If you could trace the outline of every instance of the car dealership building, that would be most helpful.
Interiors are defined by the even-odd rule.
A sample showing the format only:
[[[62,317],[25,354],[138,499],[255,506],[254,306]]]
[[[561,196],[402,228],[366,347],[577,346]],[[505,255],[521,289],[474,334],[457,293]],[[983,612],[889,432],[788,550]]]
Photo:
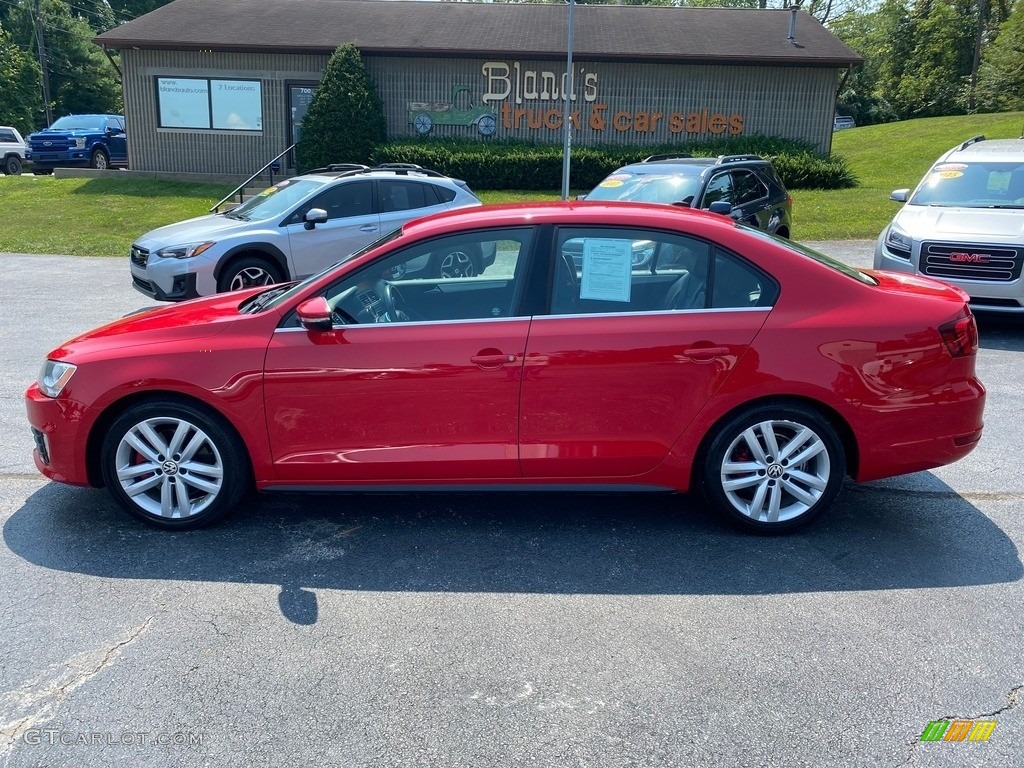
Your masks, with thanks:
[[[404,0],[178,0],[98,36],[96,43],[119,52],[129,141],[129,167],[134,170],[249,175],[298,139],[303,116],[332,51],[346,42],[357,45],[382,97],[390,137],[447,136],[530,139],[552,143],[562,142],[565,98],[569,99],[574,143],[655,144],[740,135],[767,135],[805,140],[825,151],[830,150],[836,94],[849,69],[863,60],[808,14],[774,10],[580,4],[575,10],[573,73],[566,73],[568,8],[563,4],[416,2]]]

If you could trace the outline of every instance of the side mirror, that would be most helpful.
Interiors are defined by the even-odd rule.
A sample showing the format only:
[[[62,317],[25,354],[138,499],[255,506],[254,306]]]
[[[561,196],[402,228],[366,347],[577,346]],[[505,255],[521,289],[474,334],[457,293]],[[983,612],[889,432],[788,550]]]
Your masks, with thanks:
[[[328,214],[324,209],[318,208],[312,208],[304,215],[304,228],[307,230],[313,230],[317,223],[325,223],[328,219]]]
[[[318,296],[305,301],[296,308],[296,312],[301,325],[308,331],[322,332],[329,331],[333,328],[333,323],[331,310],[325,298]]]
[[[909,199],[910,189],[898,189],[893,191],[890,195],[890,200],[897,202],[904,203]]]
[[[581,194],[583,195],[577,195],[574,200],[581,201],[585,200],[587,196],[586,194]]]
[[[708,208],[710,212],[728,216],[732,211],[732,206],[729,202],[720,200],[712,202]]]

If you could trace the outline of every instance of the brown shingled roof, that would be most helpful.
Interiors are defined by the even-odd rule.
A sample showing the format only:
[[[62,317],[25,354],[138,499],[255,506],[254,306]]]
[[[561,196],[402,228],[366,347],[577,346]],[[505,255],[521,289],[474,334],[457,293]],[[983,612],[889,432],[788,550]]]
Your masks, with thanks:
[[[267,51],[283,53],[330,53],[341,44],[353,42],[366,54],[541,58],[565,57],[568,12],[565,4],[476,3],[472,2],[414,2],[400,0],[177,0],[150,13],[98,36],[94,41],[107,48],[208,49],[219,51]],[[809,15],[799,13],[794,42],[787,39],[791,13],[780,10],[766,10],[613,5],[577,5],[574,55],[591,60],[608,60],[800,64],[808,66],[842,66],[861,63],[862,58]]]

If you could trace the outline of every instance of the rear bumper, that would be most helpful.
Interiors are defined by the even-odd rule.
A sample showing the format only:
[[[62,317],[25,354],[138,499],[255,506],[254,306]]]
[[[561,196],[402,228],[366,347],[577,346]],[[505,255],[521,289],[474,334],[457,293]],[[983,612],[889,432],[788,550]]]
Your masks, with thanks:
[[[860,446],[860,460],[855,479],[860,482],[926,470],[953,463],[970,453],[979,442],[983,429],[983,414],[986,395],[984,387],[978,379],[972,378],[950,383],[941,393],[935,393],[939,401],[903,404],[896,408],[890,403],[883,406],[862,406],[865,414],[859,423],[873,426],[857,435]]]

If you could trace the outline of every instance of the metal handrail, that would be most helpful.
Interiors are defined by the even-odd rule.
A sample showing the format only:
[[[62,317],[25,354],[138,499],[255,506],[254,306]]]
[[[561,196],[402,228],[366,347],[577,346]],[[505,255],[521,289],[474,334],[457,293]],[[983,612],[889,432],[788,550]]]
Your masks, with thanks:
[[[219,213],[220,206],[232,199],[237,194],[244,190],[249,183],[259,177],[265,171],[270,170],[270,182],[273,186],[273,170],[272,166],[279,161],[282,157],[295,148],[296,144],[292,144],[243,182],[230,193],[209,209],[209,213]]]

